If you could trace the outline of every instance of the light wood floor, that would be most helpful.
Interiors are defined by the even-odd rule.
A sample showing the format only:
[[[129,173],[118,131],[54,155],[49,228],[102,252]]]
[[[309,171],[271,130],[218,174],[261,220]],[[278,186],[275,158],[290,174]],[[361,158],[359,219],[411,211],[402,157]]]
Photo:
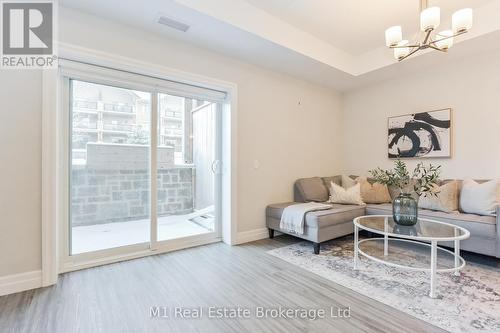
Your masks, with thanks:
[[[438,328],[347,289],[321,277],[266,254],[267,250],[297,242],[293,237],[279,236],[272,240],[264,240],[233,247],[220,243],[65,274],[61,276],[56,286],[0,297],[0,332],[46,332],[50,333],[93,332],[288,332],[444,332]],[[260,307],[276,308],[280,306],[287,308],[351,308],[351,318],[343,319],[333,318],[312,320],[302,319],[206,319],[170,319],[149,317],[151,306],[169,307],[241,307],[254,309]]]

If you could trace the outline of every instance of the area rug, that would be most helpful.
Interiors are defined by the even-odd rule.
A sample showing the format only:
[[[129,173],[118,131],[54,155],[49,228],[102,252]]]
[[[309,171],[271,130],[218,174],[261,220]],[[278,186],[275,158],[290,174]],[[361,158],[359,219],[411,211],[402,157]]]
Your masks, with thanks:
[[[461,276],[455,276],[451,273],[439,273],[437,279],[437,288],[438,298],[434,299],[428,297],[429,289],[429,273],[399,269],[375,262],[360,256],[361,264],[358,270],[353,270],[353,238],[343,238],[322,244],[321,253],[317,255],[312,254],[312,246],[310,242],[303,242],[267,251],[272,255],[321,276],[350,289],[450,332],[500,332],[500,269],[469,262],[461,271]],[[409,250],[403,246],[391,246],[390,250],[392,254],[417,262],[428,257],[428,254]],[[365,241],[363,251],[370,251],[370,247],[376,247],[380,245]],[[438,263],[447,259],[438,257]]]

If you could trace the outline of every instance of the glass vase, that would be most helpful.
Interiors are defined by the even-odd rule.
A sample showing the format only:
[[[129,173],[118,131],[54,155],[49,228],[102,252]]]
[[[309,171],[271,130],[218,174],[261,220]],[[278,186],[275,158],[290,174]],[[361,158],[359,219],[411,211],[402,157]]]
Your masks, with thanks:
[[[400,193],[393,201],[393,218],[395,222],[400,225],[407,226],[412,226],[416,224],[418,219],[418,204],[416,200],[408,193]]]

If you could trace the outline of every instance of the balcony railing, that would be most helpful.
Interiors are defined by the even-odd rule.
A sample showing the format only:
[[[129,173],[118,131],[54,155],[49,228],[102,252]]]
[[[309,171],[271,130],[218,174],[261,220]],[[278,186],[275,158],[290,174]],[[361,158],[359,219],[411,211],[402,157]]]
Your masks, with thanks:
[[[120,112],[125,113],[132,113],[134,112],[134,108],[132,106],[128,105],[121,105],[106,103],[104,103],[104,111]]]
[[[136,127],[137,129],[137,126],[129,124],[117,124],[103,123],[103,129],[106,130],[118,131],[129,132],[133,132]]]

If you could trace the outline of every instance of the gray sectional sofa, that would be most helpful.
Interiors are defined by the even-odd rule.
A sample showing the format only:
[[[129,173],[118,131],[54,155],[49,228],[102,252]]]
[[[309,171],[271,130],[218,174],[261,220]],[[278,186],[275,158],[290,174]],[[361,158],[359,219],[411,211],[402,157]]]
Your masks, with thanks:
[[[297,237],[313,242],[314,253],[318,254],[320,249],[320,243],[353,233],[353,218],[365,215],[392,215],[392,206],[389,202],[384,204],[368,204],[363,206],[351,205],[333,204],[332,209],[306,213],[304,234]],[[461,242],[461,249],[500,258],[500,205],[496,212],[496,216],[483,216],[459,212],[449,213],[420,209],[419,216],[449,223],[466,228],[471,234],[470,238]],[[327,202],[329,197],[329,185],[331,181],[341,186],[341,175],[331,177],[317,177],[298,179],[294,185],[294,202],[272,204],[266,207],[266,222],[270,238],[274,237],[274,231],[288,233],[279,227],[281,216],[284,208],[295,203],[308,202]],[[453,247],[453,243],[441,243],[445,246]],[[392,196],[398,195],[395,191],[390,190]]]

